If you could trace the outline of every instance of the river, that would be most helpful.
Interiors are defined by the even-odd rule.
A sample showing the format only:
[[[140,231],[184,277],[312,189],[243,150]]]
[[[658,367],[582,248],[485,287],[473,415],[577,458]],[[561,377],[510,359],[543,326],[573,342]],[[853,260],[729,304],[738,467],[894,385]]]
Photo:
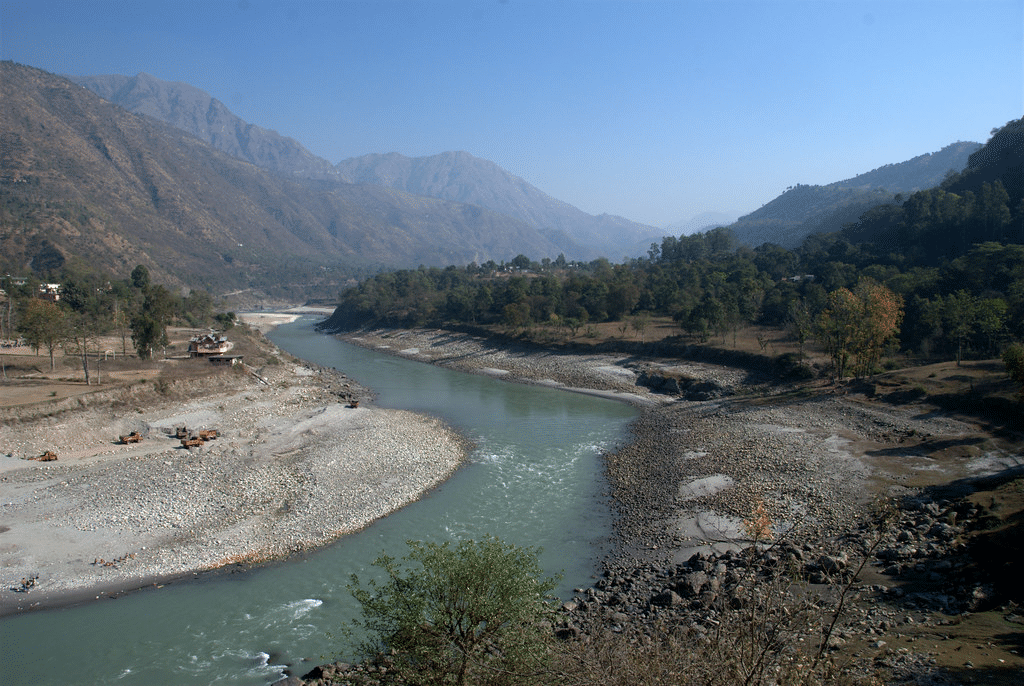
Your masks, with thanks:
[[[409,539],[440,542],[493,534],[511,543],[542,547],[541,564],[547,574],[565,574],[559,592],[567,596],[574,586],[588,585],[611,534],[611,519],[601,474],[600,455],[625,440],[625,429],[637,411],[624,403],[547,388],[508,383],[487,377],[448,370],[360,348],[313,331],[314,319],[304,318],[274,330],[269,337],[284,350],[307,361],[337,369],[378,393],[378,405],[439,415],[466,435],[476,445],[465,467],[424,498],[310,556],[235,574],[217,574],[77,607],[36,612],[0,620],[0,640],[5,652],[0,668],[0,684],[121,684],[125,685],[268,684],[283,676],[286,665],[299,675],[339,654],[343,627],[358,611],[346,585],[353,572],[364,578],[374,572],[371,562],[383,552],[401,558]]]

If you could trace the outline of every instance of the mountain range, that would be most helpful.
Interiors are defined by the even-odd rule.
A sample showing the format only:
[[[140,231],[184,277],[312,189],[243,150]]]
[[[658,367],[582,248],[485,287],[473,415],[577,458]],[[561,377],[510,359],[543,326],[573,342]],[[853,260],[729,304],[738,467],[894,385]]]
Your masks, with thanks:
[[[200,89],[186,83],[165,81],[144,73],[134,76],[114,75],[65,77],[84,86],[104,99],[133,113],[152,117],[189,133],[219,150],[239,159],[286,176],[315,179],[337,179],[338,175],[329,162],[314,155],[293,139],[268,129],[246,122],[235,115],[221,102]]]
[[[608,214],[593,216],[550,196],[491,162],[462,151],[412,158],[396,153],[366,155],[341,161],[335,165],[311,153],[293,139],[249,123],[232,114],[218,99],[191,85],[161,80],[142,72],[134,77],[115,75],[66,77],[131,112],[150,116],[188,132],[221,151],[265,169],[296,178],[344,181],[355,184],[381,186],[421,196],[479,206],[523,221],[554,243],[570,259],[592,259],[601,255],[618,260],[664,235],[662,230]],[[520,252],[535,258],[554,255],[540,250],[542,246],[524,245]]]
[[[328,288],[333,281],[386,268],[508,260],[528,250],[536,256],[556,255],[565,249],[522,221],[478,206],[415,195],[384,187],[281,175],[226,154],[190,134],[149,116],[137,116],[64,78],[30,67],[3,61],[0,74],[0,269],[13,273],[53,271],[74,260],[124,276],[137,264],[145,264],[157,279],[172,285],[201,286],[215,293],[252,287],[279,294]]]
[[[140,73],[136,75],[68,76],[109,101],[135,113],[150,116],[188,132],[225,153],[283,175],[302,179],[340,180],[355,184],[381,186],[417,195],[479,206],[526,222],[571,259],[591,259],[600,255],[615,259],[643,254],[652,242],[667,234],[689,234],[727,225],[741,242],[753,246],[768,242],[792,249],[813,233],[838,231],[875,205],[892,200],[896,194],[906,194],[938,185],[949,172],[964,170],[969,155],[981,147],[980,143],[958,142],[939,150],[823,186],[798,184],[754,212],[740,218],[722,213],[708,213],[659,229],[607,214],[595,216],[554,198],[489,161],[459,150],[415,158],[395,153],[376,153],[332,163],[309,152],[297,141],[240,119],[217,99],[193,86]],[[542,254],[529,245],[519,251],[531,255]]]
[[[710,212],[704,212],[689,219],[675,222],[664,228],[667,235],[689,235],[694,233],[703,232],[719,227],[725,227],[735,223],[738,217],[738,213]]]

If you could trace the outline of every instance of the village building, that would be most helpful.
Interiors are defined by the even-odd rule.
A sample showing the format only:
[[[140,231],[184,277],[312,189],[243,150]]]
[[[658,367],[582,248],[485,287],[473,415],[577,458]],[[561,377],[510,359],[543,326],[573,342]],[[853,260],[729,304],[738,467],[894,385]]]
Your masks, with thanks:
[[[233,348],[233,344],[222,334],[218,334],[212,331],[210,332],[190,339],[188,350],[190,357],[206,357],[218,355],[222,355]]]
[[[60,292],[61,284],[57,283],[41,283],[38,288],[38,297],[41,299],[57,302],[60,298]]]

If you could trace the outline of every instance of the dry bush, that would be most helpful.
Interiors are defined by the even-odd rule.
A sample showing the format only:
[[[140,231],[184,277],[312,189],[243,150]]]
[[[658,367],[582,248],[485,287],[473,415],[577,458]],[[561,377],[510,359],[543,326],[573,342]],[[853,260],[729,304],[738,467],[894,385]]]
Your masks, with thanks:
[[[772,523],[760,503],[744,526],[752,541],[726,573],[724,582],[712,601],[664,619],[633,615],[627,621],[561,644],[559,683],[574,685],[630,686],[636,684],[658,684],[718,686],[748,685],[811,686],[826,684],[877,684],[870,670],[856,669],[851,658],[843,653],[839,634],[848,620],[847,611],[855,596],[855,581],[881,537],[866,545],[858,564],[838,563],[835,557],[822,556],[812,576],[808,578],[806,563],[797,559],[797,546],[784,539],[772,542]]]

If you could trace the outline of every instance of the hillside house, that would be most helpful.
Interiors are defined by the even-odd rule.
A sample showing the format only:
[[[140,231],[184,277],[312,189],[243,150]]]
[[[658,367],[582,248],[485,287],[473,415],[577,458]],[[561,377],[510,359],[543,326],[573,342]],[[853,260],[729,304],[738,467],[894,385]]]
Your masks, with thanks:
[[[41,283],[38,288],[38,298],[55,302],[59,301],[61,284],[57,283]]]
[[[207,357],[217,355],[222,355],[232,349],[233,345],[225,335],[210,332],[190,339],[188,350],[190,357]]]

